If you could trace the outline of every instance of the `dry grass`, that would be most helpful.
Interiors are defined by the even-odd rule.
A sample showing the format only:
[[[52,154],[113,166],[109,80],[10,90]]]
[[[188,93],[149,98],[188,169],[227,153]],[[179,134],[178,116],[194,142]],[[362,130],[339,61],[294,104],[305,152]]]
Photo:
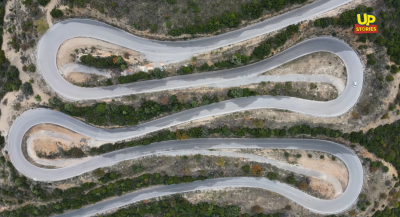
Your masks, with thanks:
[[[44,19],[42,19],[34,21],[34,24],[37,28],[38,33],[42,35],[43,34],[49,29],[49,25],[48,24]]]

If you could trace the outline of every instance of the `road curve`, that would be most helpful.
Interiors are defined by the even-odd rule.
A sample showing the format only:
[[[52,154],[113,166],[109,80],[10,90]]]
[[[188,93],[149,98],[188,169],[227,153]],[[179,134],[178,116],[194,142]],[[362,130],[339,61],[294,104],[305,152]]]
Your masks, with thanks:
[[[321,102],[289,97],[282,97],[260,96],[230,100],[193,109],[153,121],[142,125],[144,134],[156,130],[167,127],[197,119],[251,109],[268,108],[273,108],[284,109],[315,116],[326,117],[333,117],[341,115],[347,112],[357,101],[361,93],[363,82],[363,66],[358,56],[350,46],[343,42],[337,39],[329,37],[319,37],[302,42],[283,52],[263,61],[253,64],[238,68],[211,72],[194,74],[183,76],[179,76],[158,80],[153,80],[133,83],[125,85],[119,85],[107,87],[85,88],[76,86],[68,82],[56,71],[57,69],[55,62],[50,59],[57,54],[51,52],[46,55],[50,60],[47,59],[40,65],[43,76],[50,87],[64,97],[69,99],[76,100],[96,99],[121,96],[134,93],[160,91],[165,90],[207,85],[214,86],[227,82],[241,84],[253,79],[261,73],[279,66],[285,63],[310,53],[322,51],[334,53],[342,59],[347,69],[347,82],[346,87],[340,96],[333,100],[326,102]],[[40,63],[43,57],[39,54],[38,58]],[[357,82],[357,86],[353,88],[352,82]],[[53,63],[55,68],[50,67]],[[146,130],[151,128],[155,130]]]
[[[77,87],[69,83],[57,72],[56,55],[61,44],[70,38],[79,37],[90,37],[102,40],[138,51],[145,55],[147,59],[152,61],[175,62],[182,61],[196,54],[250,39],[254,37],[274,31],[310,18],[352,1],[353,0],[320,0],[306,6],[242,29],[213,37],[188,41],[166,42],[143,39],[97,21],[77,19],[63,21],[51,27],[42,37],[37,48],[37,65],[49,86],[59,94],[70,100],[82,100],[108,98],[140,93],[200,86],[218,86],[230,82],[240,82],[252,80],[261,73],[277,67],[292,60],[313,52],[326,51],[338,55],[344,62],[348,75],[346,88],[338,98],[328,102],[319,102],[289,97],[260,96],[230,100],[185,111],[132,127],[116,129],[101,129],[90,126],[64,114],[52,110],[38,109],[25,112],[14,122],[9,132],[8,142],[10,158],[17,170],[26,176],[35,180],[52,181],[65,179],[128,159],[149,155],[173,152],[222,148],[267,148],[312,150],[330,153],[336,156],[346,164],[349,172],[348,187],[341,196],[333,200],[324,200],[313,197],[282,183],[272,181],[262,178],[225,178],[168,186],[162,186],[133,193],[62,215],[63,216],[87,216],[145,199],[189,191],[233,187],[250,187],[266,189],[280,194],[315,212],[324,214],[339,213],[350,207],[356,200],[361,190],[363,181],[363,171],[360,161],[352,151],[336,143],[318,140],[262,139],[204,139],[180,141],[170,141],[126,149],[101,155],[81,164],[64,168],[50,170],[36,167],[26,160],[22,152],[22,140],[25,133],[33,126],[43,123],[50,123],[62,126],[97,140],[114,142],[139,136],[193,120],[245,110],[263,108],[272,108],[285,109],[301,113],[323,117],[331,117],[338,116],[348,111],[357,101],[361,93],[363,81],[363,66],[359,58],[352,48],[342,41],[333,38],[325,37],[310,39],[266,60],[239,68],[169,78],[108,87],[88,88]],[[357,88],[352,86],[352,82],[358,82]]]
[[[348,72],[347,84],[354,82],[360,84],[353,96],[361,91],[361,86],[363,81],[362,70],[362,64],[359,58],[352,48],[345,43],[337,39],[329,37],[321,37],[308,40],[298,44],[272,57],[265,60],[238,68],[202,73],[171,77],[158,80],[151,80],[127,84],[103,87],[86,88],[73,85],[64,79],[58,71],[56,63],[56,55],[59,47],[62,43],[64,39],[56,34],[58,29],[63,30],[65,29],[60,27],[55,29],[51,28],[42,38],[39,44],[37,52],[37,64],[44,78],[50,87],[61,96],[72,101],[108,98],[141,93],[205,86],[214,87],[223,87],[235,85],[241,85],[250,83],[254,83],[258,76],[262,73],[275,68],[285,63],[300,57],[311,53],[324,51],[333,53],[340,57],[343,61]],[[78,20],[84,22],[97,22],[89,20]],[[118,31],[122,31],[112,28],[109,32]]]
[[[247,27],[220,35],[207,38],[185,41],[168,42],[151,40],[138,37],[98,21],[82,19],[74,19],[63,21],[52,26],[42,37],[38,44],[37,51],[37,65],[46,81],[50,87],[62,96],[70,100],[81,100],[107,98],[145,92],[157,91],[214,84],[251,77],[279,65],[273,62],[278,58],[272,58],[267,61],[238,69],[184,76],[117,86],[97,88],[84,88],[75,86],[64,80],[62,76],[57,72],[56,55],[61,44],[69,39],[77,37],[89,37],[102,40],[138,51],[145,55],[147,59],[152,61],[175,62],[187,59],[195,54],[226,46],[253,38],[311,18],[347,3],[353,0],[320,0],[308,5]],[[325,51],[322,46],[315,50],[310,49],[304,49],[304,44],[296,49],[286,53],[290,53],[293,55],[279,55],[280,61],[286,62],[311,52]]]
[[[278,30],[282,29],[290,25],[298,23],[312,18],[316,16],[353,1],[354,0],[319,0],[310,4],[263,21],[240,29],[219,35],[205,38],[183,41],[161,41],[145,39],[115,28],[111,26],[97,21],[84,19],[72,19],[60,22],[54,25],[43,35],[38,48],[40,55],[44,54],[43,58],[51,56],[55,57],[54,53],[64,41],[76,37],[89,37],[102,40],[138,51],[146,56],[147,59],[153,61],[160,61],[168,63],[181,61],[187,59],[195,54],[209,51],[218,48],[223,47],[240,42]],[[47,58],[42,61],[55,62],[54,59]]]
[[[114,138],[114,141],[122,140],[110,135],[117,134],[124,130],[129,132],[129,129],[98,129],[83,123],[62,113],[45,109],[35,109],[25,113],[16,120],[12,126],[8,140],[10,158],[16,169],[29,178],[42,181],[53,181],[67,179],[93,170],[97,168],[109,166],[125,160],[138,158],[143,156],[156,155],[161,155],[169,153],[182,153],[186,154],[208,149],[240,148],[265,149],[287,149],[314,150],[329,153],[339,158],[346,164],[349,175],[349,180],[347,188],[341,196],[333,200],[324,200],[313,197],[279,182],[272,182],[266,179],[252,178],[229,178],[210,180],[180,185],[160,187],[137,192],[118,198],[72,212],[69,216],[84,216],[108,209],[117,207],[140,200],[177,193],[205,189],[212,189],[230,187],[250,187],[261,188],[279,193],[286,197],[315,212],[322,213],[338,213],[346,209],[354,203],[360,193],[363,182],[363,169],[358,157],[349,149],[336,143],[320,140],[286,139],[199,139],[180,141],[168,141],[125,149],[98,156],[78,165],[56,169],[46,169],[37,167],[26,160],[22,152],[22,140],[25,133],[33,126],[43,123],[50,123],[62,126],[94,139]]]

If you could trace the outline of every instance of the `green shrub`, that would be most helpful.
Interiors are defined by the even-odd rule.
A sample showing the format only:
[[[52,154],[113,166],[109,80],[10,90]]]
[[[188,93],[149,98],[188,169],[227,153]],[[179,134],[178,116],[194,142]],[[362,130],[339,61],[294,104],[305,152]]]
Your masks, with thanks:
[[[40,5],[42,6],[46,6],[50,1],[51,0],[37,0]]]
[[[167,0],[167,3],[170,4],[176,4],[177,2],[177,0]]]
[[[34,95],[36,96],[34,97],[37,102],[41,102],[41,100],[42,100],[40,95],[36,94],[38,95]]]
[[[267,177],[268,179],[273,180],[277,180],[279,176],[279,174],[275,172],[268,172]]]
[[[287,177],[286,178],[286,182],[290,184],[295,184],[296,182],[296,180],[293,174],[292,174]]]
[[[94,57],[90,54],[86,55],[84,55],[80,57],[80,62],[84,65],[90,66],[102,69],[119,68],[124,64],[126,68],[127,63],[125,61],[121,56],[117,56],[113,55],[108,57]]]
[[[99,168],[95,170],[94,169],[93,174],[97,177],[101,177],[105,174],[104,170],[103,170]]]
[[[31,64],[27,66],[27,70],[30,72],[35,72],[36,70],[36,68],[34,64]]]
[[[28,95],[33,95],[33,90],[32,85],[28,82],[24,82],[26,83],[22,84],[21,89],[23,94]]]
[[[250,173],[250,166],[248,165],[244,165],[240,168],[247,174]]]
[[[389,168],[386,166],[383,167],[383,172],[387,173],[388,171],[389,173]]]
[[[387,75],[386,77],[386,81],[390,82],[394,81],[394,77],[391,75]]]
[[[152,76],[157,79],[161,79],[167,77],[167,73],[164,71],[163,71],[159,68],[154,68],[154,69],[151,73]]]
[[[53,8],[50,13],[50,15],[54,18],[59,18],[64,16],[62,15],[64,15],[62,11],[56,8]]]

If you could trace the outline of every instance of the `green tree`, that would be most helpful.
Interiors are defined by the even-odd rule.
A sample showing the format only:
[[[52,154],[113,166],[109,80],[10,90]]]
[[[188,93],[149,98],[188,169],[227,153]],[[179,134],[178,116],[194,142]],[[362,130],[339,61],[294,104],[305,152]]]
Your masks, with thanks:
[[[290,184],[295,184],[296,182],[296,180],[293,174],[292,174],[287,177],[286,178],[286,182]]]
[[[32,86],[29,82],[24,82],[26,83],[22,84],[21,89],[23,94],[24,93],[26,95],[33,95],[33,91]]]
[[[390,82],[394,81],[394,77],[391,75],[387,75],[386,77],[386,81]]]
[[[75,113],[76,112],[76,108],[74,104],[70,103],[68,103],[64,105],[64,109],[69,112],[71,113]]]
[[[54,8],[53,8],[50,13],[50,15],[54,18],[59,18],[63,16],[64,15],[62,11],[60,9]]]
[[[250,173],[250,166],[248,165],[244,165],[240,168],[247,174]]]
[[[151,73],[152,76],[157,79],[161,79],[167,77],[167,73],[164,71],[163,71],[159,68],[154,68],[154,69]]]
[[[46,6],[50,1],[51,0],[37,0],[40,5],[42,6]]]
[[[278,173],[274,172],[268,172],[267,177],[268,179],[273,180],[277,180],[279,175]]]

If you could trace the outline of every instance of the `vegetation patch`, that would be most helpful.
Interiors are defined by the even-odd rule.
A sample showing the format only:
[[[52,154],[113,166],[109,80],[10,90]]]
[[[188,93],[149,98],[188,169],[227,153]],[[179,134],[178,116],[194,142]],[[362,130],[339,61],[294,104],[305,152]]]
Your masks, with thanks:
[[[34,23],[35,27],[36,26],[38,33],[42,35],[43,34],[49,29],[49,27],[47,23],[44,19],[39,19],[41,20],[36,20]]]

